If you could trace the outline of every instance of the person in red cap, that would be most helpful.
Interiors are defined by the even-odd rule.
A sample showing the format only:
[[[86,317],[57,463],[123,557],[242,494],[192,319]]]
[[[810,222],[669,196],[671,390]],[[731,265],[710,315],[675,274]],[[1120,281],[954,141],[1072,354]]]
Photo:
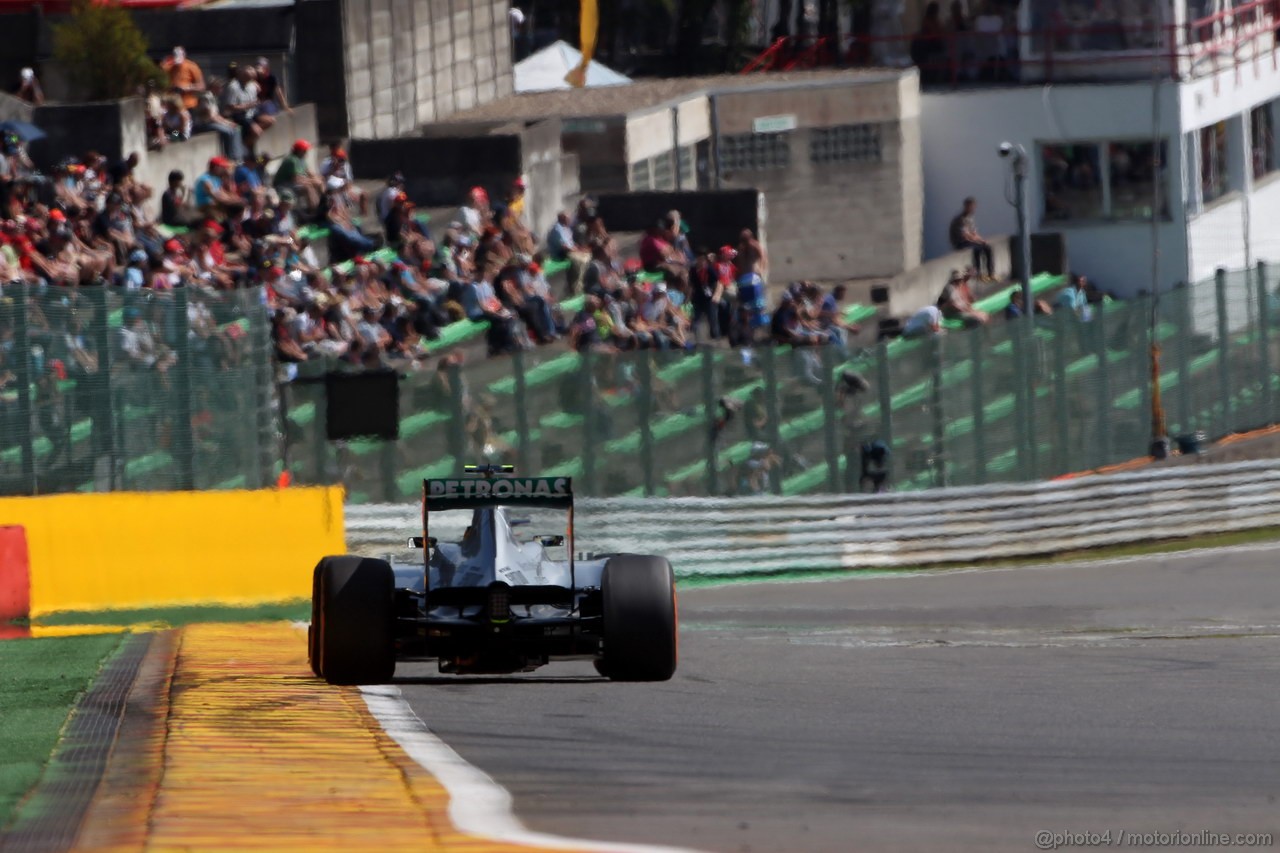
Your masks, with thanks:
[[[483,232],[486,227],[492,224],[493,212],[490,207],[488,194],[481,186],[475,186],[470,190],[464,203],[460,209],[460,219],[471,236],[478,238]]]
[[[305,139],[298,139],[293,145],[289,154],[283,159],[274,176],[272,183],[277,192],[288,190],[298,198],[304,200],[307,209],[311,211],[317,210],[323,197],[323,179],[311,170],[306,160],[312,146]]]
[[[354,177],[347,153],[338,142],[329,145],[330,154],[321,164],[319,173],[326,186],[332,185],[336,187],[335,178],[342,183],[341,191],[350,203],[358,207],[362,216],[367,213],[367,201],[365,193],[355,184]]]
[[[228,208],[239,205],[241,201],[232,188],[230,163],[225,157],[215,156],[208,161],[208,170],[197,178],[193,189],[194,202],[203,215],[208,218],[220,218],[225,215]]]

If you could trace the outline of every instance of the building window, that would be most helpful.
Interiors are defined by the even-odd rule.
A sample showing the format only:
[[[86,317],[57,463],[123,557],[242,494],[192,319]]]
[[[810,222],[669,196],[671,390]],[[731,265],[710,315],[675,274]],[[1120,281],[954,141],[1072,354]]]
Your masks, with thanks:
[[[1223,121],[1199,130],[1199,142],[1201,169],[1200,176],[1202,201],[1206,204],[1225,195],[1229,188],[1227,123]]]
[[[726,171],[753,171],[789,168],[791,160],[790,147],[792,133],[788,131],[774,133],[725,135],[721,138],[719,152],[722,169]]]
[[[1040,149],[1043,181],[1044,215],[1045,220],[1064,221],[1098,219],[1104,217],[1103,186],[1101,178],[1100,145],[1096,143],[1085,144],[1042,145]]]
[[[678,149],[678,172],[680,180],[680,185],[684,190],[697,189],[696,151],[694,146],[685,146]]]
[[[1167,143],[1146,141],[1097,142],[1040,145],[1040,158],[1045,220],[1062,222],[1100,220],[1127,220],[1150,221],[1156,211],[1161,219],[1170,216],[1167,192]]]
[[[1252,171],[1254,179],[1259,179],[1277,170],[1275,151],[1273,106],[1275,101],[1255,108],[1251,111],[1250,120]]]
[[[675,190],[675,181],[671,153],[665,153],[652,158],[652,173],[653,189],[663,191]]]
[[[846,125],[823,128],[813,128],[810,132],[810,160],[815,163],[865,162],[878,162],[882,160],[881,137],[881,129],[879,125],[861,124],[863,125]]]
[[[650,161],[646,159],[631,164],[630,169],[630,187],[632,191],[652,190],[652,183],[650,175]]]
[[[1157,146],[1149,142],[1108,142],[1108,178],[1110,189],[1109,210],[1105,215],[1112,219],[1150,220],[1157,207],[1162,218],[1168,216],[1168,208],[1166,173],[1167,153],[1164,141]]]

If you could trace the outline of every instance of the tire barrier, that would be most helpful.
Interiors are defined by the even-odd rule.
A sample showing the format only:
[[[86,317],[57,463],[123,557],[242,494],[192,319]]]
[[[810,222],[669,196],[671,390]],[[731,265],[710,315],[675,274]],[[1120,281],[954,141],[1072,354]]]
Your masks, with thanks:
[[[619,498],[578,500],[575,521],[576,547],[597,552],[633,551],[666,555],[680,577],[779,573],[800,570],[900,568],[1046,555],[1089,548],[1280,526],[1280,460],[1144,469],[1133,472],[1027,484],[1005,484],[871,495],[663,499]],[[404,550],[404,537],[420,532],[420,510],[416,505],[386,504],[346,507],[347,545],[353,551]]]

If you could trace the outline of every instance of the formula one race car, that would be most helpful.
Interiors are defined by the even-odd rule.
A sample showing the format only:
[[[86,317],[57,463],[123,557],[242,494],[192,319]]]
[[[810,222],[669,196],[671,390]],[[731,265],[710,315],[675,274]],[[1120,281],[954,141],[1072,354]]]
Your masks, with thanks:
[[[409,541],[422,552],[406,558],[376,559],[351,555],[323,557],[314,570],[311,625],[308,636],[310,666],[315,674],[334,684],[369,684],[390,681],[398,661],[436,660],[442,673],[499,674],[531,671],[553,660],[593,660],[599,673],[615,680],[662,681],[672,677],[677,663],[677,618],[674,576],[670,563],[662,557],[626,554],[574,556],[572,491],[570,478],[513,478],[511,466],[466,466],[471,478],[424,480],[423,535]],[[526,534],[521,532],[544,522],[549,511],[567,515],[566,535]],[[458,536],[453,542],[442,538],[450,531]]]

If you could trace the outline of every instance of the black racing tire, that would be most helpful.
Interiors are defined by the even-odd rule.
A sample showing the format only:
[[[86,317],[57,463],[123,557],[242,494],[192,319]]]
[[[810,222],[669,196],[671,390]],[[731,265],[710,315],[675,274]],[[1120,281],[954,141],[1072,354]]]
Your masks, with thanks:
[[[338,556],[323,558],[317,568],[319,587],[319,628],[317,641],[321,672],[328,683],[348,685],[385,683],[393,677],[395,668],[394,573],[389,563],[383,560],[353,556]]]
[[[317,677],[323,678],[319,641],[321,613],[322,609],[320,595],[320,581],[321,569],[328,558],[323,558],[316,566],[313,573],[311,620],[307,630],[307,640],[308,662],[313,673]]]
[[[671,565],[664,557],[622,554],[609,558],[602,573],[603,658],[597,663],[597,670],[615,681],[665,681],[672,677],[677,667],[678,649],[677,602],[674,575]]]

